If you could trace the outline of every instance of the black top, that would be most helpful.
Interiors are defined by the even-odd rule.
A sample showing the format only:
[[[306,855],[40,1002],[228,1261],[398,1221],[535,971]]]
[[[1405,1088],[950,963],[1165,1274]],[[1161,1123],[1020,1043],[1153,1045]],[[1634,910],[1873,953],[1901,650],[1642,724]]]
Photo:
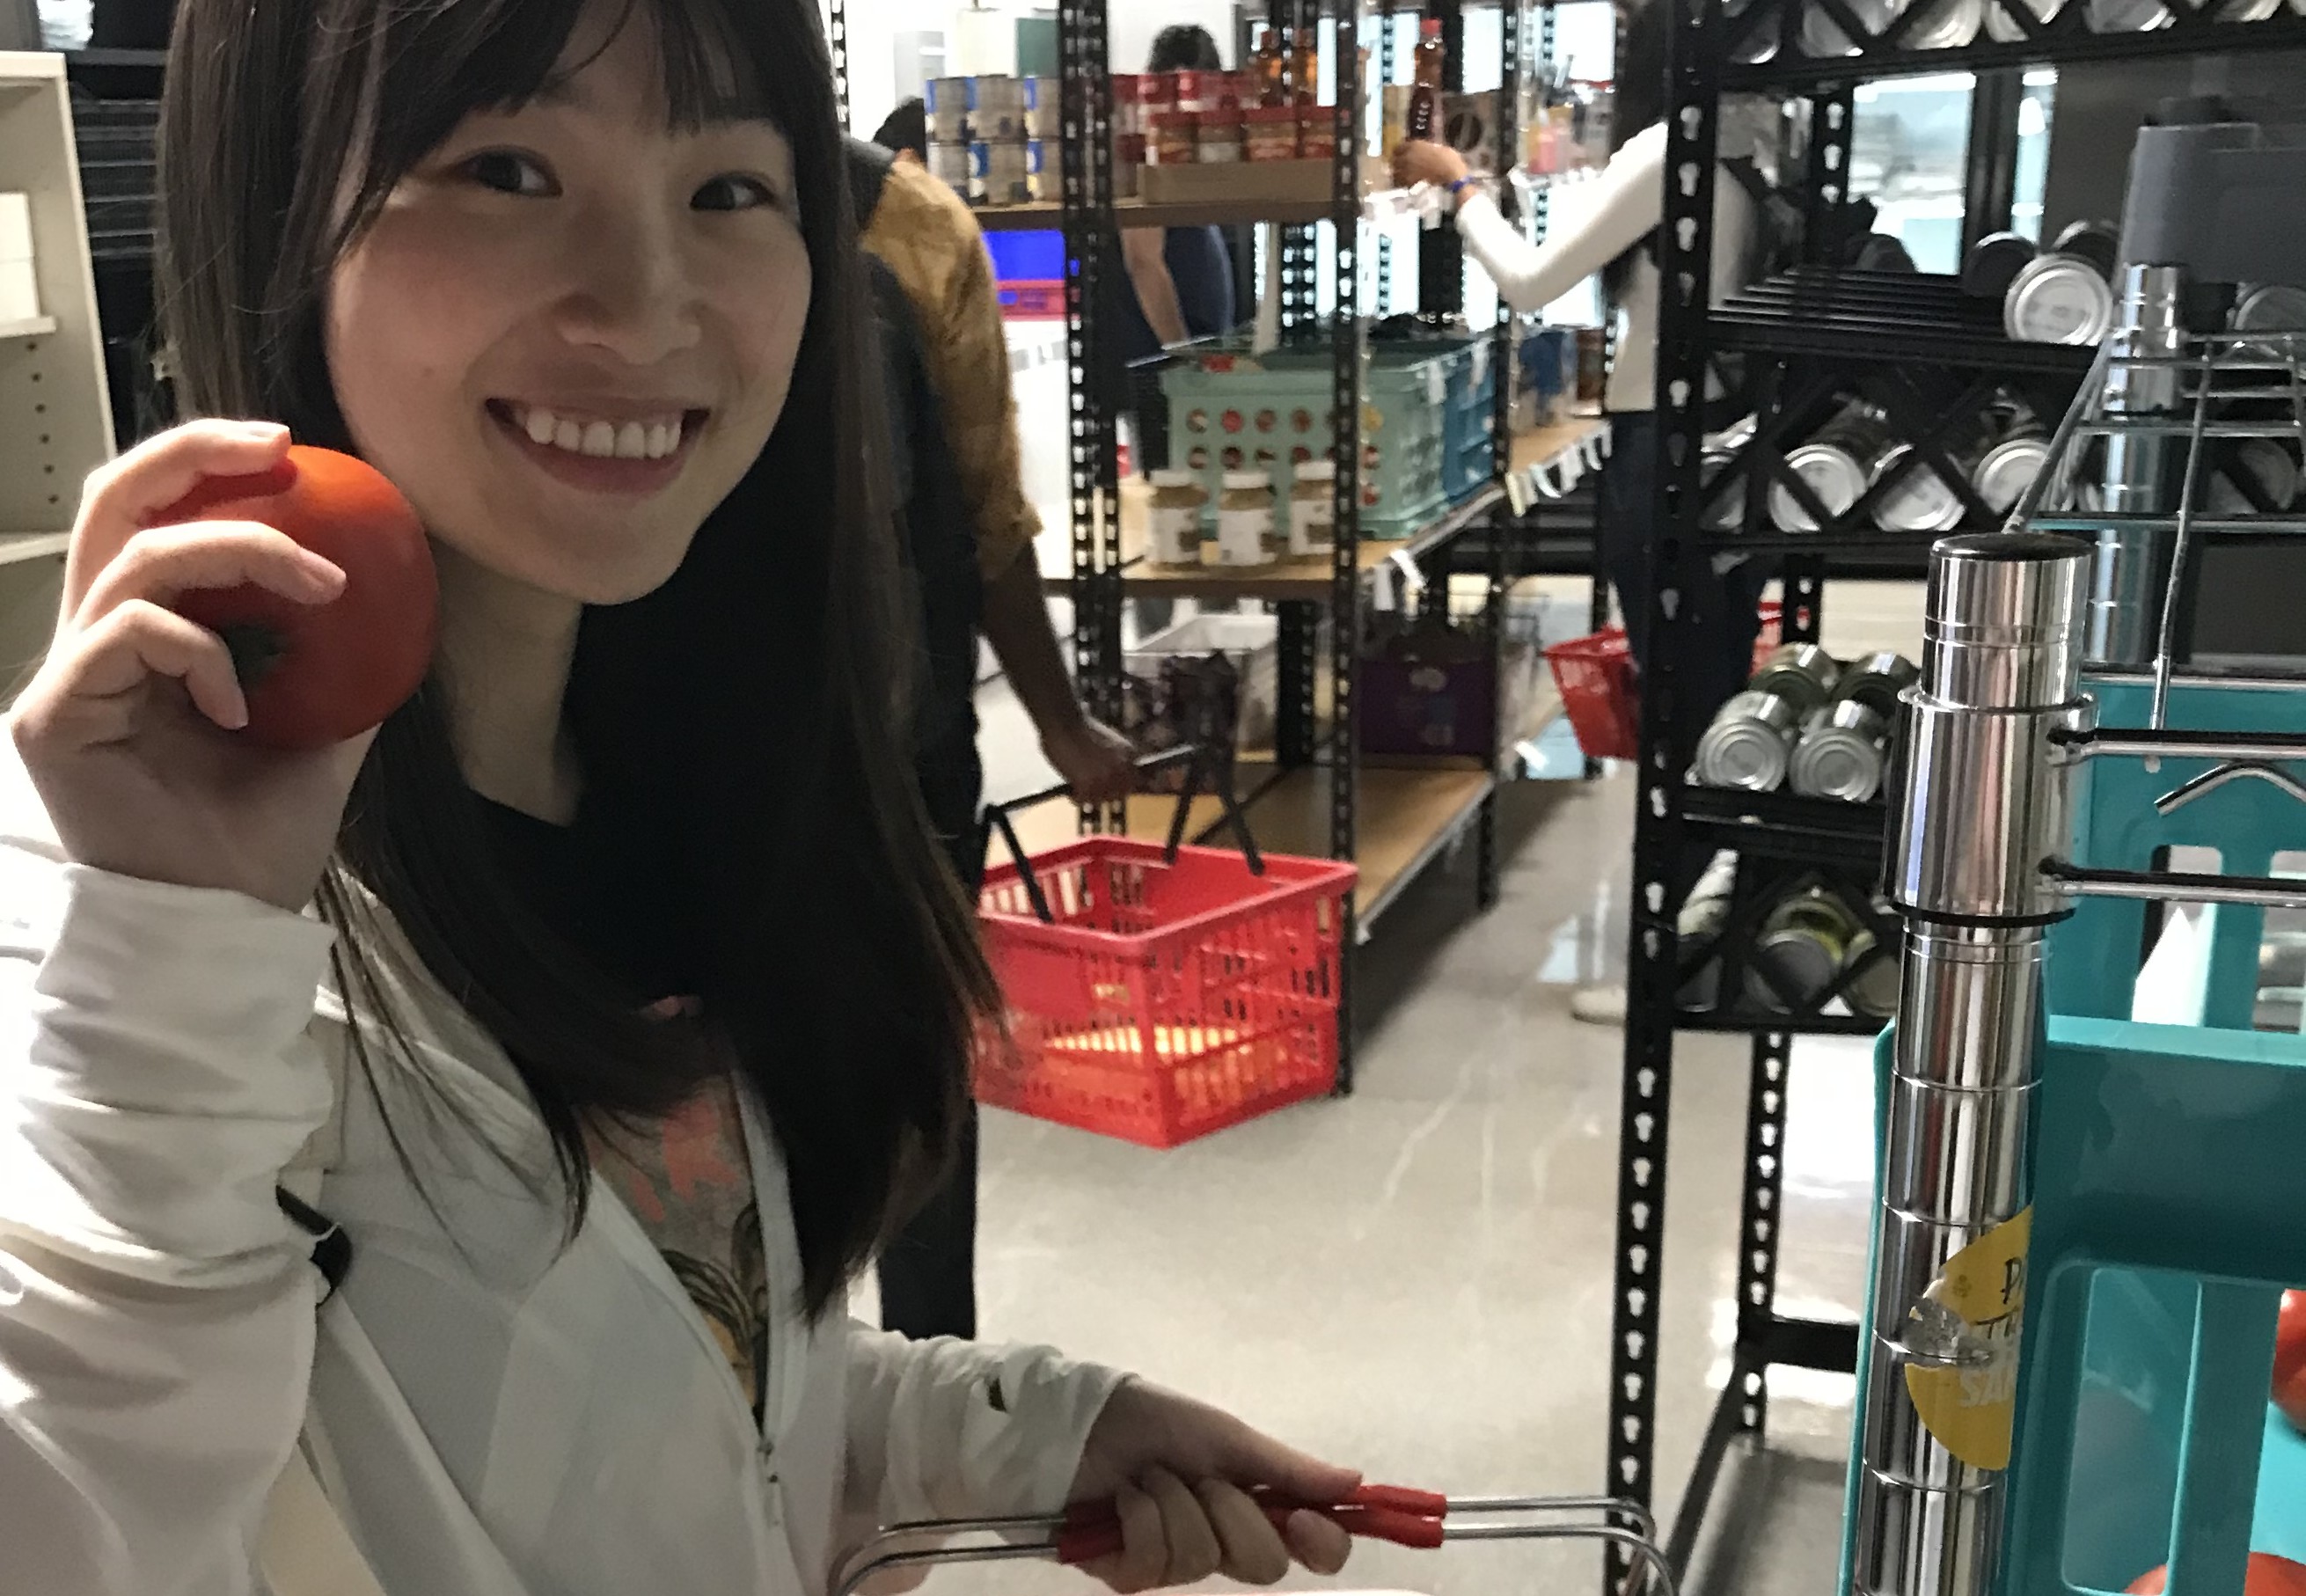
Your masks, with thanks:
[[[636,1008],[667,996],[695,992],[695,960],[684,952],[683,926],[665,870],[652,866],[631,841],[632,832],[590,810],[581,811],[574,826],[561,827],[483,798],[479,799],[492,851],[509,887],[543,923],[604,975],[625,987]]]
[[[1236,322],[1232,256],[1221,230],[1213,226],[1166,229],[1164,240],[1164,255],[1174,285],[1187,333],[1196,339],[1230,332]],[[1159,354],[1162,347],[1123,272],[1120,276],[1118,351],[1123,363],[1132,363]]]

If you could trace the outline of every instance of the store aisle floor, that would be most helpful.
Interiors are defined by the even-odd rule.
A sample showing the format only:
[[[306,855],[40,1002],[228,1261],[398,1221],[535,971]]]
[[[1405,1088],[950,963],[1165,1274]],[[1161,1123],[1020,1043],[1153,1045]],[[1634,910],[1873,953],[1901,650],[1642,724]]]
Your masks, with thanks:
[[[1591,1493],[1602,1479],[1621,1035],[1570,1019],[1571,991],[1621,969],[1633,782],[1624,774],[1595,783],[1524,783],[1506,789],[1503,900],[1485,917],[1473,913],[1470,857],[1428,875],[1380,923],[1361,966],[1359,1076],[1352,1097],[1305,1105],[1165,1154],[993,1111],[985,1131],[981,1292],[986,1335],[1046,1341],[1206,1396],[1300,1444],[1388,1480],[1466,1493]],[[1687,1037],[1677,1048],[1659,1423],[1658,1501],[1670,1514],[1728,1368],[1748,1054],[1742,1038]],[[1835,1572],[1851,1380],[1781,1370],[1772,1379],[1771,1455],[1726,1474],[1692,1583],[1697,1592],[1826,1596]],[[1872,1088],[1865,1044],[1809,1041],[1798,1049],[1789,1107],[1781,1312],[1851,1318],[1865,1264]],[[1343,1585],[1460,1596],[1500,1589],[1593,1592],[1600,1559],[1590,1549],[1526,1545],[1419,1554],[1365,1546]],[[1888,586],[1839,604],[1827,642],[1844,653],[1910,644],[1918,603],[1909,588]],[[927,1589],[952,1596],[1033,1596],[1080,1588],[1071,1575],[1031,1565],[938,1573]],[[986,704],[989,786],[1013,791],[1030,784],[1002,765],[1030,750],[996,701]]]

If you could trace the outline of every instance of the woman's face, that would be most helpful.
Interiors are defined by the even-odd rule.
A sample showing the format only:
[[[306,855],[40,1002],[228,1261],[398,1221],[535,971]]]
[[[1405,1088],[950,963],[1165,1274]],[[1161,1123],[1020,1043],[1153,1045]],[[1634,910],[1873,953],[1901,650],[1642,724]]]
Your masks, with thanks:
[[[437,537],[467,559],[532,587],[596,605],[628,602],[654,590],[679,567],[697,528],[752,465],[781,415],[808,309],[813,278],[797,214],[792,151],[767,121],[730,121],[686,134],[670,126],[653,31],[638,21],[609,37],[625,6],[592,0],[570,42],[568,62],[588,64],[522,110],[474,114],[411,173],[333,274],[327,348],[336,393],[356,448],[403,490]]]

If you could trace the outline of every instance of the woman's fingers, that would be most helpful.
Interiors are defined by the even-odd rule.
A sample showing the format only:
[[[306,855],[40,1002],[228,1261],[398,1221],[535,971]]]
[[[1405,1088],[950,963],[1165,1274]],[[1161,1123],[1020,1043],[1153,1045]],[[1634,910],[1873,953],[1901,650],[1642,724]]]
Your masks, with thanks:
[[[1290,1551],[1265,1511],[1243,1489],[1222,1480],[1202,1481],[1196,1494],[1222,1547],[1222,1569],[1229,1577],[1258,1585],[1274,1584],[1288,1573]]]
[[[75,540],[67,565],[67,611],[75,610],[99,572],[115,558],[129,540],[208,479],[261,474],[281,464],[291,442],[288,429],[273,422],[205,420],[187,423],[147,441],[91,474],[84,489]]]
[[[1286,1445],[1245,1424],[1236,1424],[1228,1438],[1215,1472],[1245,1485],[1263,1486],[1296,1501],[1317,1505],[1341,1502],[1362,1483],[1361,1472],[1328,1463]]]
[[[200,713],[226,730],[238,730],[247,724],[248,710],[227,648],[213,632],[157,605],[137,599],[122,604],[86,630],[57,687],[65,704],[59,708],[76,722],[86,717],[84,741],[94,744],[125,737],[132,725],[134,704],[129,696],[156,676],[180,680]]]
[[[322,604],[340,595],[346,579],[341,568],[303,548],[279,531],[256,523],[203,523],[144,531],[134,534],[94,579],[75,614],[78,625],[90,626],[124,602],[141,600],[167,608],[189,591],[255,585],[299,603]]]
[[[1157,1467],[1149,1471],[1144,1484],[1158,1508],[1166,1552],[1166,1565],[1159,1583],[1165,1586],[1184,1584],[1207,1579],[1218,1571],[1225,1559],[1218,1531],[1212,1523],[1200,1498],[1172,1472]]]
[[[1288,1515],[1284,1532],[1289,1554],[1312,1572],[1324,1575],[1335,1575],[1344,1568],[1352,1550],[1352,1538],[1339,1524],[1320,1514],[1302,1510]]]
[[[1126,1481],[1116,1489],[1113,1502],[1122,1529],[1123,1549],[1119,1554],[1090,1566],[1089,1571],[1123,1596],[1157,1589],[1163,1583],[1168,1563],[1168,1549],[1161,1508],[1150,1493]]]

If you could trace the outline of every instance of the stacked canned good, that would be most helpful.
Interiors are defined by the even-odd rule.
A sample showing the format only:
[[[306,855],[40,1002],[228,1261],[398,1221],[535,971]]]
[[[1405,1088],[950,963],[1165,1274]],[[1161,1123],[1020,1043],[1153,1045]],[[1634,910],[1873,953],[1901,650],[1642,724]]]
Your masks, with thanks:
[[[1056,78],[985,75],[933,79],[925,96],[931,170],[975,205],[1002,206],[1057,199],[1063,123],[1062,84]]]
[[[1895,1014],[1900,987],[1899,950],[1883,947],[1874,930],[1837,892],[1809,885],[1784,895],[1766,910],[1736,961],[1743,969],[1741,990],[1749,1007],[1772,1016],[1813,1011],[1837,994],[1853,1014],[1885,1020]],[[1736,915],[1738,856],[1724,850],[1717,855],[1680,909],[1677,928],[1687,952],[1701,956],[1713,951],[1682,984],[1678,1002],[1686,1010],[1712,1011],[1723,1005],[1721,943]],[[1894,925],[1891,909],[1876,900],[1880,919]]]
[[[1723,705],[1699,742],[1692,774],[1700,784],[1762,793],[1787,788],[1802,796],[1859,803],[1872,802],[1883,790],[1899,719],[1899,697],[1918,677],[1911,661],[1886,652],[1843,664],[1815,644],[1786,644],[1769,657],[1744,691]]]
[[[1909,444],[1894,439],[1881,409],[1855,400],[1785,457],[1787,469],[1806,489],[1806,499],[1782,480],[1772,482],[1765,499],[1767,524],[1778,532],[1806,533],[1820,530],[1809,499],[1838,523],[1872,492],[1871,522],[1883,532],[1945,533],[1962,525],[1969,500]],[[2007,516],[2048,459],[2048,431],[2023,405],[2006,401],[1941,432],[1943,455],[1994,516]],[[1706,439],[1704,457],[1705,492],[1700,520],[1709,531],[1733,532],[1743,525],[1747,498],[1739,484],[1723,480],[1752,443],[1755,426],[1750,418]]]
[[[2041,252],[2024,235],[2007,232],[1982,237],[1967,253],[1960,276],[1961,291],[1971,297],[2002,301],[2003,331],[2015,341],[2093,346],[2103,341],[2113,320],[2113,284],[2118,263],[2118,233],[2109,222],[2077,221],[2059,235],[2048,252]]]
[[[1336,151],[1332,114],[1319,105],[1315,89],[1316,62],[1311,52],[1280,51],[1260,50],[1257,69],[1241,73],[1184,72],[1115,80],[1116,122],[1125,99],[1141,124],[1142,142],[1133,147],[1137,164],[1164,166],[1328,159]],[[1115,151],[1116,184],[1132,148],[1125,144]]]

